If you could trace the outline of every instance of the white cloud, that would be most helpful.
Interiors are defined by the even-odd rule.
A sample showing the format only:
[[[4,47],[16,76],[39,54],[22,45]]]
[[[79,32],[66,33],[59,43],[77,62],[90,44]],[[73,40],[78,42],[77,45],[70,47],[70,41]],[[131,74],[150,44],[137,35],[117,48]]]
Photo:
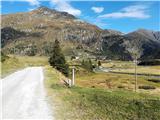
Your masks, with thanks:
[[[122,9],[118,12],[109,13],[109,14],[100,15],[99,17],[104,18],[132,18],[145,19],[151,17],[149,16],[151,15],[147,14],[147,10],[148,6],[144,5],[132,5],[134,6],[129,6]]]
[[[57,0],[51,0],[51,5],[53,5],[54,6],[56,10],[60,11],[64,11],[76,16],[77,16],[81,15],[81,11],[78,9],[77,9],[70,5],[71,4],[67,1]]]
[[[101,19],[96,18],[96,20],[92,23],[94,24],[101,28],[107,27],[111,25],[110,24],[106,22],[101,20]]]
[[[28,8],[28,11],[31,11],[37,9],[35,8]]]
[[[91,10],[92,10],[96,13],[100,13],[103,12],[104,8],[102,7],[92,7]]]
[[[96,18],[92,16],[83,16],[83,19],[88,22],[97,26],[101,28],[105,28],[111,25],[111,24],[105,21],[103,20],[105,19],[97,18],[96,16]]]
[[[29,2],[31,6],[39,6],[40,4],[41,3],[37,0],[25,0],[25,1]]]

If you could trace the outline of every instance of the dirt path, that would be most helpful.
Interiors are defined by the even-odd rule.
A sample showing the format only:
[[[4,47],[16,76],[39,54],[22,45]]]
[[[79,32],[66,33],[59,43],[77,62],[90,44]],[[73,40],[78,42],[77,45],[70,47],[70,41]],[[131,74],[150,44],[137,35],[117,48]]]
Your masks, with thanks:
[[[52,112],[49,108],[49,106],[46,100],[46,96],[43,82],[44,78],[43,74],[43,70],[42,67],[30,67],[12,74],[2,80],[2,91],[1,95],[2,105],[2,118],[5,119],[36,119],[40,120],[49,119],[53,120]]]

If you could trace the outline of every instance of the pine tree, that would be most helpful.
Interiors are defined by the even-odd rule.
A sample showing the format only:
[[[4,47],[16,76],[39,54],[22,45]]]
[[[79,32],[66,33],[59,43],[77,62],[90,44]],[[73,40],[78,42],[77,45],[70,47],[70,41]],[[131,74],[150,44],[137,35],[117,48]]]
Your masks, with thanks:
[[[86,65],[85,64],[84,58],[81,63],[82,66]]]
[[[101,66],[101,61],[98,61],[98,67]]]
[[[66,65],[66,61],[64,55],[62,54],[59,41],[56,39],[54,44],[52,52],[50,57],[49,60],[50,65],[52,66],[61,72],[65,75],[68,76],[69,72],[69,67],[67,63]]]
[[[91,73],[93,71],[93,67],[91,59],[89,59],[88,63],[88,67]]]
[[[81,64],[82,66],[82,67],[91,72],[93,72],[93,67],[91,59],[87,59],[89,60],[82,60]]]

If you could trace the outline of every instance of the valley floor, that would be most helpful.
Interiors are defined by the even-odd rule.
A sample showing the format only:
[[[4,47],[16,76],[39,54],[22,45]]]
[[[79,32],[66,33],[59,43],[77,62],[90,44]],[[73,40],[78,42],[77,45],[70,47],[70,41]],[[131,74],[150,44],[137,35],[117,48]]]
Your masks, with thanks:
[[[138,85],[148,85],[153,86],[157,89],[153,90],[138,90],[137,94],[134,91],[134,76],[127,74],[117,74],[108,72],[90,73],[86,71],[82,68],[77,67],[76,74],[76,86],[71,88],[66,87],[63,82],[63,80],[68,79],[59,72],[51,67],[48,63],[46,57],[33,57],[21,56],[23,57],[17,56],[12,56],[2,64],[2,77],[3,77],[10,73],[17,70],[17,69],[21,69],[27,66],[44,66],[44,74],[45,76],[44,81],[45,87],[47,91],[47,97],[51,106],[50,107],[53,112],[55,119],[62,120],[83,120],[85,119],[90,120],[94,119],[101,120],[126,120],[130,119],[147,120],[152,120],[150,119],[158,120],[160,117],[160,96],[159,92],[157,92],[160,88],[160,84],[148,81],[149,77],[139,76],[138,79]],[[133,68],[130,62],[126,62],[118,61],[118,64],[114,63],[114,67],[112,62],[112,68],[119,69],[124,68],[124,65],[131,69]],[[157,74],[158,66],[153,66],[155,67],[151,67],[151,70],[156,69],[150,73]],[[109,68],[109,63],[103,63],[102,65]],[[146,72],[149,71],[149,67],[148,67]]]

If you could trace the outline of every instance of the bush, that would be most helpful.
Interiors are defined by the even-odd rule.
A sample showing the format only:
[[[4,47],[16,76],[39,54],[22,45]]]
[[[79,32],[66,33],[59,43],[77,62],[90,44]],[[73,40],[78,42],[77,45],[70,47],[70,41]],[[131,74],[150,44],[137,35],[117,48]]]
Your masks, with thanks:
[[[91,59],[87,59],[89,60],[83,60],[81,64],[83,68],[84,68],[90,72],[93,72],[93,69],[94,65],[93,67]]]
[[[147,90],[152,89],[157,89],[153,86],[139,86],[139,89],[143,89]]]
[[[146,61],[142,61],[137,65],[145,65],[143,66],[152,65],[160,65],[160,60],[144,60]]]
[[[75,56],[71,56],[71,60],[76,59],[76,57]]]
[[[101,66],[101,61],[98,61],[98,66]]]
[[[155,82],[156,83],[160,83],[160,80],[156,79],[148,79],[148,81]]]
[[[83,49],[83,46],[81,45],[79,45],[75,48],[78,49]]]
[[[119,85],[118,88],[125,88],[125,86]]]
[[[9,56],[5,55],[2,51],[1,54],[1,62],[4,62],[8,57]]]

